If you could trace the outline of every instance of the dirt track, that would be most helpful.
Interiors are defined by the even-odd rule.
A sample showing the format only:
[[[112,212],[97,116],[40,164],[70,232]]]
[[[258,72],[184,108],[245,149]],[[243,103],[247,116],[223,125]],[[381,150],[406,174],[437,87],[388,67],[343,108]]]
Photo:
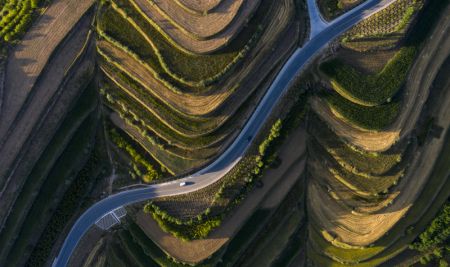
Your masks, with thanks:
[[[206,16],[199,16],[195,19],[196,16],[187,12],[178,14],[181,11],[171,10],[170,6],[177,6],[173,4],[171,5],[164,1],[157,1],[153,6],[149,1],[143,0],[131,0],[131,3],[136,6],[138,10],[143,13],[145,17],[158,25],[162,30],[165,33],[179,45],[189,51],[200,54],[210,53],[219,49],[227,45],[239,32],[245,24],[247,20],[259,5],[260,0],[245,1],[240,5],[240,0],[225,0],[225,3],[234,3],[229,7],[221,4],[219,7],[224,7],[230,14],[213,13]],[[177,15],[179,20],[175,26],[170,19],[175,21],[175,15]],[[203,38],[208,37],[213,37],[210,39],[205,39],[199,40],[195,35]],[[166,8],[167,15],[163,13],[163,8]],[[161,6],[161,10],[158,10],[158,6]],[[166,3],[166,7],[162,4]]]
[[[36,22],[10,54],[7,62],[6,73],[5,90],[3,96],[3,100],[0,112],[0,140],[1,140],[25,102],[27,97],[39,76],[50,58],[52,53],[58,45],[73,27],[84,13],[91,7],[95,0],[55,0],[40,18]]]

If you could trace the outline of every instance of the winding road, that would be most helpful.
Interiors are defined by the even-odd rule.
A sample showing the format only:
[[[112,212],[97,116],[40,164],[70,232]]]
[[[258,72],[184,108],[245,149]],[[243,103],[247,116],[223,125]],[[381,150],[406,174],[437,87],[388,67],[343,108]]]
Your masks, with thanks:
[[[241,158],[260,129],[283,94],[308,63],[333,40],[349,28],[365,18],[383,9],[396,0],[368,0],[362,4],[329,23],[322,20],[314,0],[307,0],[310,17],[316,19],[311,19],[311,39],[294,52],[278,74],[265,95],[239,135],[226,151],[216,160],[207,167],[188,177],[166,183],[156,184],[143,188],[127,190],[110,196],[96,203],[84,212],[78,219],[73,226],[65,240],[58,256],[53,262],[53,266],[62,267],[67,265],[71,255],[84,234],[94,223],[104,215],[119,207],[159,197],[179,195],[199,190],[217,181],[230,171]],[[190,185],[181,187],[179,182],[189,181]]]

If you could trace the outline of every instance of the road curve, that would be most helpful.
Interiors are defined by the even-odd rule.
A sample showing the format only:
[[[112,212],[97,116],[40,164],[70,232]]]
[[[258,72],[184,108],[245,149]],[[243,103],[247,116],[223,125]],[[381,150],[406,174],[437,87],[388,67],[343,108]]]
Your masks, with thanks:
[[[313,58],[332,41],[346,30],[365,18],[383,9],[396,0],[368,0],[330,23],[307,42],[303,47],[296,50],[285,64],[271,85],[263,98],[237,138],[222,155],[207,167],[188,177],[165,183],[151,185],[145,188],[133,189],[112,195],[96,203],[84,212],[78,219],[73,226],[65,240],[58,256],[54,261],[53,266],[61,267],[66,266],[72,253],[84,234],[96,221],[109,212],[119,207],[159,197],[179,195],[199,190],[221,179],[239,161],[246,151],[254,137],[269,116],[272,109],[293,81]],[[188,180],[194,184],[180,188],[178,183]]]

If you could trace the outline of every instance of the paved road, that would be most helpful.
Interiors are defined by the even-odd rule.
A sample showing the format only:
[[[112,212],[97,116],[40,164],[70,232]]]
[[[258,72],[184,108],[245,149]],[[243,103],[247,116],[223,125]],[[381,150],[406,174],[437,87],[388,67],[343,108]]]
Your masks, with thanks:
[[[98,202],[85,211],[74,224],[65,241],[53,265],[59,267],[66,266],[73,251],[84,234],[99,218],[118,207],[151,199],[158,197],[178,195],[196,191],[212,184],[223,177],[241,159],[252,140],[270,114],[272,109],[292,82],[312,59],[332,41],[346,30],[368,16],[379,11],[396,0],[368,0],[368,1],[345,14],[328,24],[301,48],[297,49],[291,56],[273,82],[251,117],[235,141],[221,156],[210,165],[191,176],[174,181],[126,191],[113,195]],[[179,182],[188,180],[193,184],[180,188]],[[310,8],[310,12],[315,10]]]

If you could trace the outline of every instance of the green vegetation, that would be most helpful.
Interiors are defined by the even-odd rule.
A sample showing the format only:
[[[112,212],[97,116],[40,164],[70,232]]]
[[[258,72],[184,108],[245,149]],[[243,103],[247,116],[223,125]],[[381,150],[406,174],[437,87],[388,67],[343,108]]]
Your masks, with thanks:
[[[326,19],[329,20],[333,19],[337,17],[343,13],[348,9],[354,5],[353,3],[357,4],[363,1],[359,0],[348,1],[342,0],[317,0],[321,12]]]
[[[2,41],[10,43],[15,41],[23,35],[30,26],[36,11],[40,5],[44,3],[47,0],[6,0],[5,4],[0,6],[0,45]]]
[[[149,257],[156,263],[160,266],[164,266],[168,267],[175,266],[179,266],[182,264],[177,264],[154,243],[138,225],[131,221],[129,221],[127,225],[127,229],[135,242],[141,247],[145,254]]]
[[[341,115],[343,119],[357,126],[371,130],[382,130],[391,124],[397,116],[399,111],[399,102],[395,101],[381,105],[369,107],[356,104],[335,93],[329,93],[326,97],[327,102],[332,109]]]
[[[187,115],[175,109],[152,95],[149,90],[145,88],[128,75],[114,67],[111,63],[106,63],[102,67],[108,75],[109,78],[122,90],[127,91],[144,104],[149,111],[159,117],[163,123],[172,128],[180,134],[188,136],[198,134],[198,132],[209,132],[215,129],[218,125],[218,120],[213,117],[208,119],[196,116]],[[110,75],[114,77],[109,77]]]
[[[162,209],[153,202],[149,202],[144,208],[145,213],[150,213],[164,231],[168,232],[181,239],[188,240],[205,238],[212,230],[220,225],[222,221],[245,196],[253,187],[256,181],[261,177],[263,170],[270,166],[276,160],[276,149],[292,129],[297,127],[304,115],[306,99],[306,94],[296,89],[297,94],[293,95],[295,101],[283,120],[276,120],[269,130],[269,134],[263,139],[255,152],[245,157],[222,179],[223,183],[215,195],[211,208],[208,208],[196,216],[187,220],[182,220],[171,215],[166,211]],[[213,208],[216,202],[225,202],[219,210]],[[283,123],[289,123],[287,127],[283,127]]]
[[[317,139],[320,144],[336,161],[340,166],[348,171],[357,174],[378,175],[383,175],[399,164],[402,160],[403,149],[394,148],[385,152],[368,152],[345,142],[339,139],[333,131],[322,121],[316,115],[311,115],[312,117],[309,124],[309,132]]]
[[[155,116],[151,113],[147,112],[143,105],[135,101],[131,97],[121,90],[115,90],[105,85],[102,92],[106,99],[108,105],[123,117],[128,119],[130,124],[140,125],[141,129],[148,129],[149,134],[151,132],[155,133],[158,137],[149,139],[149,141],[155,144],[161,143],[161,139],[166,141],[168,144],[189,150],[196,149],[200,149],[208,146],[213,142],[221,139],[221,133],[212,133],[206,136],[192,137],[187,137],[176,132],[163,123]]]
[[[450,234],[450,203],[446,202],[439,214],[432,221],[426,230],[422,233],[421,233],[416,241],[410,245],[410,248],[418,251],[422,253],[427,253],[432,252],[432,254],[425,255],[421,260],[421,263],[426,264],[433,258],[441,259],[446,257],[446,256],[450,250],[449,242]]]
[[[358,195],[367,196],[377,196],[382,193],[386,193],[391,186],[395,185],[398,181],[404,174],[402,170],[395,173],[389,175],[379,176],[371,176],[367,175],[363,176],[349,172],[343,169],[335,168],[330,168],[329,170],[333,175],[336,179],[352,190]]]
[[[404,47],[397,52],[395,56],[388,62],[381,72],[373,75],[363,75],[353,68],[336,59],[331,60],[322,64],[320,68],[330,79],[334,89],[341,95],[350,101],[360,105],[369,106],[374,106],[382,104],[386,102],[390,102],[392,97],[399,91],[405,80],[407,74],[415,56],[415,48],[411,47]]]
[[[314,261],[319,261],[322,266],[333,264],[341,266],[338,262],[343,263],[355,263],[354,266],[361,267],[366,267],[375,266],[387,261],[405,250],[416,238],[420,234],[425,230],[447,200],[450,187],[450,181],[448,178],[448,163],[450,160],[450,131],[446,135],[444,145],[428,181],[418,199],[425,199],[429,201],[416,201],[404,218],[401,219],[390,231],[371,246],[363,249],[345,249],[334,246],[319,235],[317,233],[309,239],[308,244],[313,244],[316,248],[316,252],[308,255],[314,255]],[[326,256],[317,255],[319,252]],[[310,231],[313,235],[316,231]]]
[[[422,7],[424,0],[398,0],[378,13],[364,20],[353,27],[344,35],[344,42],[353,41],[351,40],[370,37],[386,37],[390,34],[401,31],[406,29],[412,18]]]
[[[135,47],[128,47],[152,67],[162,78],[178,82],[179,83],[201,88],[216,82],[234,68],[248,53],[255,43],[262,30],[259,20],[262,20],[263,16],[255,16],[245,29],[224,49],[208,55],[196,55],[183,52],[158,31],[155,24],[145,20],[148,19],[138,12],[129,2],[121,0],[117,0],[110,5],[114,8],[110,8],[105,10],[99,20],[99,29],[126,46],[131,45]]]
[[[156,170],[155,170],[154,166],[150,163],[140,154],[114,129],[112,129],[109,134],[111,140],[117,147],[126,151],[132,160],[131,164],[134,171],[132,177],[136,175],[142,179],[146,184],[156,179],[159,179],[163,176]],[[141,166],[143,167],[144,171],[142,170]]]
[[[262,170],[266,168],[273,160],[274,156],[269,156],[268,151],[274,151],[271,146],[277,143],[276,139],[280,137],[281,123],[279,119],[272,127],[270,134],[261,143],[258,156],[248,156],[239,162],[227,176],[222,180],[226,180],[216,194],[214,203],[233,194],[232,201],[228,200],[230,204],[226,208],[226,210],[216,214],[211,214],[211,209],[209,208],[197,216],[186,221],[181,220],[170,215],[166,211],[159,208],[158,206],[151,202],[144,207],[144,211],[151,214],[163,230],[170,233],[179,238],[184,240],[201,239],[206,237],[211,231],[219,226],[227,214],[234,207],[244,198],[247,193],[253,186],[255,182],[262,174]],[[245,181],[242,187],[237,190],[234,188],[239,181]],[[226,191],[231,190],[231,192]]]

